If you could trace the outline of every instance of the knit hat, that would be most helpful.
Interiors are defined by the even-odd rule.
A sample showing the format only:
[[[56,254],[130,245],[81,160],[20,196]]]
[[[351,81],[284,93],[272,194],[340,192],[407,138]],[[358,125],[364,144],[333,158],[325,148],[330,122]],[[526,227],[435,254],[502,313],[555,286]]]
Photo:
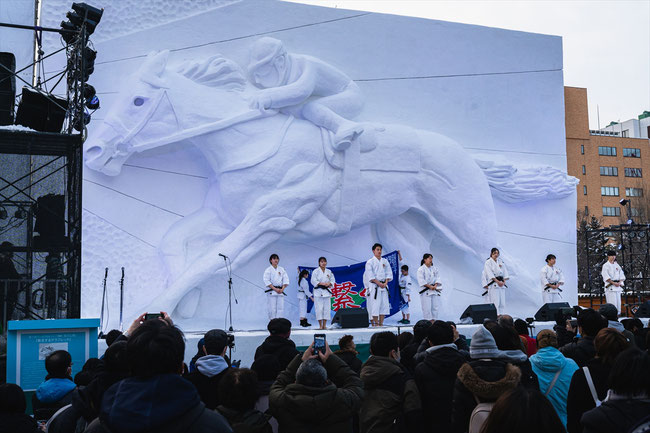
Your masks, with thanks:
[[[558,344],[557,336],[555,332],[549,329],[541,330],[537,335],[537,345],[539,349],[550,346],[557,348]]]
[[[478,330],[473,334],[470,345],[470,357],[474,359],[489,358],[497,358],[500,354],[493,336],[484,326],[480,326]]]

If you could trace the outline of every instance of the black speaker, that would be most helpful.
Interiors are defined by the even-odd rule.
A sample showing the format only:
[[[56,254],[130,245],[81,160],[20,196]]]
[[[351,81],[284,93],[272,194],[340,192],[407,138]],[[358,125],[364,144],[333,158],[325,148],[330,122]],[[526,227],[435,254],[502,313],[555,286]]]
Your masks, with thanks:
[[[332,323],[339,323],[342,328],[367,328],[369,325],[369,318],[367,309],[363,308],[344,308],[337,311],[332,319]]]
[[[642,304],[641,304],[637,310],[634,314],[634,317],[639,318],[649,318],[650,316],[650,301],[647,301]]]
[[[573,310],[570,305],[566,302],[559,303],[547,303],[542,306],[534,316],[536,321],[556,321],[556,314],[564,310],[568,310],[567,313],[573,313]]]
[[[41,132],[53,132],[57,133],[61,132],[68,105],[67,100],[50,95],[46,95],[36,92],[24,87],[22,91],[22,97],[17,110],[16,119],[16,123]]]
[[[471,316],[473,324],[483,324],[486,319],[493,320],[497,320],[497,312],[496,308],[494,304],[475,304],[467,307],[467,308],[462,314],[460,318],[461,320]]]
[[[34,237],[34,246],[37,248],[46,248],[52,246],[64,246],[66,242],[65,233],[65,200],[63,195],[49,194],[38,198],[34,210],[35,221],[34,230],[41,235]]]
[[[15,58],[14,54],[6,52],[0,52],[0,125],[12,125],[14,122],[14,110],[16,89],[14,71],[15,73]]]

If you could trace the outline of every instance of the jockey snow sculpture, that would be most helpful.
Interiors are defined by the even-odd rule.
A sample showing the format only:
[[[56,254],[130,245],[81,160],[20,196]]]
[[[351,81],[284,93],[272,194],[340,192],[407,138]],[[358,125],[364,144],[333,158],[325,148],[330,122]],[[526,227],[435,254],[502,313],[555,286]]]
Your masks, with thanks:
[[[146,307],[146,311],[169,311],[183,317],[193,317],[199,301],[199,286],[225,267],[219,253],[229,256],[236,267],[279,239],[304,242],[346,234],[356,228],[372,225],[378,241],[398,245],[426,245],[440,241],[473,258],[478,270],[486,253],[497,243],[497,227],[493,197],[512,202],[561,198],[575,192],[576,180],[557,169],[545,166],[520,169],[487,161],[476,162],[458,143],[440,134],[399,125],[363,123],[364,132],[348,119],[360,111],[361,98],[355,85],[344,74],[323,62],[304,56],[286,55],[279,41],[265,39],[253,46],[251,74],[262,90],[251,84],[237,64],[221,55],[175,67],[167,66],[169,51],[149,55],[118,96],[101,125],[94,129],[84,145],[84,159],[87,167],[115,177],[131,154],[178,142],[194,145],[201,151],[215,178],[202,207],[172,225],[158,245],[168,272],[168,286]],[[294,87],[302,90],[295,99],[288,97]],[[536,300],[539,294],[532,290],[523,296]],[[310,81],[309,86],[300,87],[303,78]]]
[[[349,148],[351,144],[363,131],[363,127],[349,119],[356,116],[362,111],[363,99],[360,89],[346,74],[334,67],[311,56],[287,53],[281,41],[265,36],[252,44],[248,69],[249,77],[255,85],[264,89],[255,98],[254,106],[261,110],[270,109],[279,109],[283,112],[306,119],[335,133],[333,145],[336,150]],[[317,99],[308,99],[318,95]]]

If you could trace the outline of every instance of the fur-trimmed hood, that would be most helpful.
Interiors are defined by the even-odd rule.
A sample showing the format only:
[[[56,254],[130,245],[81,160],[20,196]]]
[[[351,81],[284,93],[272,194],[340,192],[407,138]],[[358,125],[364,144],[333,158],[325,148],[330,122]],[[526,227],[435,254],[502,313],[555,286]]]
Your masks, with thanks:
[[[486,375],[477,373],[471,364],[465,364],[458,370],[458,378],[463,385],[473,394],[477,396],[480,400],[494,401],[505,392],[516,387],[520,383],[521,377],[521,372],[519,368],[509,363],[505,364],[494,361],[490,361],[496,363],[492,366],[502,371],[503,366],[505,365],[505,375],[499,375],[502,377],[495,381],[486,380],[481,377]],[[487,370],[483,367],[482,370]]]

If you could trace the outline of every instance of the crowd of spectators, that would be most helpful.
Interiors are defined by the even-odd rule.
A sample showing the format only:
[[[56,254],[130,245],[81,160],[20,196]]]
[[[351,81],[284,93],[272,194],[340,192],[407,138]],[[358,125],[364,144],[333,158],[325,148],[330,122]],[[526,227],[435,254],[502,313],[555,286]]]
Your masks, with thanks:
[[[479,433],[638,433],[650,431],[650,356],[648,352],[648,330],[639,319],[618,320],[616,308],[607,303],[598,310],[581,309],[575,322],[568,316],[558,316],[553,330],[545,329],[535,334],[525,321],[504,315],[477,328],[468,342],[450,321],[418,321],[411,333],[376,332],[369,341],[370,357],[362,363],[352,335],[343,336],[338,342],[339,349],[333,352],[327,342],[320,350],[311,345],[301,353],[291,339],[291,323],[285,319],[272,319],[268,325],[269,335],[257,349],[251,368],[239,368],[226,356],[233,339],[219,328],[208,331],[200,341],[189,368],[184,364],[185,342],[183,334],[166,314],[150,321],[142,314],[124,334],[114,332],[107,335],[108,347],[101,359],[89,359],[73,379],[71,354],[61,350],[50,353],[45,360],[47,375],[31,399],[35,417],[27,415],[25,395],[19,385],[0,384],[0,433],[34,433],[40,431],[59,433],[182,433],[235,432],[257,433],[312,432],[361,433],[404,432]]]

